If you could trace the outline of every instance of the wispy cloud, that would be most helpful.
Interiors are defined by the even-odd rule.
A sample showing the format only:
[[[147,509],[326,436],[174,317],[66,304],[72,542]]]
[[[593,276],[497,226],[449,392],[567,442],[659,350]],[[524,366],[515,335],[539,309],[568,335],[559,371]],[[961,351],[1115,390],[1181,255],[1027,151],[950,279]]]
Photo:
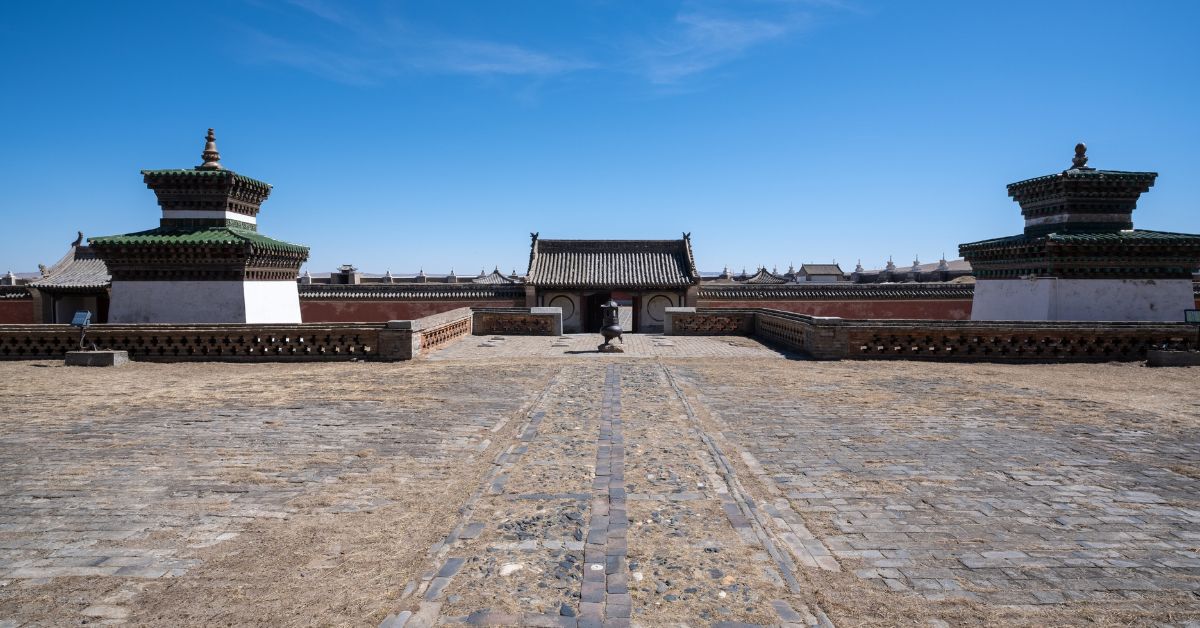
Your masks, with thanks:
[[[358,85],[381,83],[408,72],[486,76],[495,75],[545,77],[592,67],[592,63],[564,55],[540,51],[508,43],[445,36],[416,29],[397,19],[385,17],[371,20],[321,0],[290,0],[290,5],[320,20],[320,37],[299,39],[277,35],[252,27],[245,27],[244,42],[254,58],[264,62],[288,66],[339,82]]]
[[[673,85],[732,61],[746,54],[751,48],[792,35],[810,23],[809,14],[794,10],[789,6],[780,15],[747,17],[716,14],[695,10],[676,13],[673,26],[657,38],[635,47],[633,59],[636,68],[651,82],[658,85]]]
[[[757,48],[792,37],[810,26],[817,11],[848,9],[844,0],[766,0],[716,8],[689,0],[666,21],[641,25],[641,33],[604,32],[578,41],[615,40],[623,43],[610,47],[594,46],[585,55],[536,48],[515,43],[463,37],[413,24],[394,16],[363,13],[326,0],[289,0],[291,17],[307,16],[311,28],[302,36],[247,26],[241,40],[248,57],[262,62],[287,66],[335,81],[357,85],[380,84],[407,73],[443,74],[485,77],[528,77],[539,81],[587,70],[632,74],[660,88],[677,89],[711,71],[752,53]]]
[[[594,67],[592,63],[535,51],[514,45],[472,40],[450,39],[428,43],[429,51],[425,58],[416,60],[416,65],[426,70],[460,74],[479,74],[526,75],[549,76]]]
[[[370,57],[318,47],[273,36],[251,28],[245,28],[242,34],[242,47],[252,52],[252,59],[264,63],[281,65],[310,73],[337,82],[354,85],[366,85],[375,84],[395,73],[394,69]]]

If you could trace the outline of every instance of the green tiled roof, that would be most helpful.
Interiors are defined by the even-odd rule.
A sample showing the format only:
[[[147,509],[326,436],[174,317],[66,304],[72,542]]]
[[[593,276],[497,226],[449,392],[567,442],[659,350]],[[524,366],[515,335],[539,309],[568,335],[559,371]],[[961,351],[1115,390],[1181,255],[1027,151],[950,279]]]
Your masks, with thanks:
[[[984,245],[996,245],[1015,244],[1045,240],[1052,242],[1075,243],[1108,243],[1153,244],[1177,242],[1200,241],[1200,235],[1146,230],[1126,230],[1115,232],[1083,233],[1050,233],[1043,236],[1030,236],[1023,234],[963,244],[959,247],[974,247]]]
[[[1076,242],[1126,242],[1133,243],[1171,241],[1200,240],[1200,235],[1169,232],[1164,232],[1145,230],[1127,230],[1129,231],[1086,233],[1052,233],[1047,236],[1051,241]]]
[[[101,246],[142,245],[188,246],[248,244],[260,248],[280,251],[307,253],[308,247],[276,240],[251,231],[230,227],[218,227],[194,230],[159,228],[129,234],[89,238],[89,244]]]
[[[1032,178],[1009,184],[1007,187],[1012,188],[1034,183],[1061,178],[1067,179],[1100,180],[1116,181],[1116,180],[1145,182],[1152,181],[1158,177],[1157,173],[1153,172],[1125,171],[1097,170],[1086,170],[1072,169],[1061,172]]]
[[[253,185],[262,186],[266,188],[271,188],[271,184],[228,170],[165,169],[159,169],[157,170],[142,170],[141,173],[145,176],[164,176],[164,175],[211,178],[232,176],[235,180],[239,180]]]

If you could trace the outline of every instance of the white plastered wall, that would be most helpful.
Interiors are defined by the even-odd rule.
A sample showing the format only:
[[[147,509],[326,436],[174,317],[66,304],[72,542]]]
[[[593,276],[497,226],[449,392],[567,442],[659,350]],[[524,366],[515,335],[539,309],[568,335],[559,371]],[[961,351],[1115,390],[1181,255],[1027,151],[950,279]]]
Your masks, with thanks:
[[[546,294],[543,299],[543,305],[547,307],[558,307],[562,309],[563,315],[563,333],[580,333],[582,329],[581,308],[579,295],[568,293],[551,292]]]
[[[290,281],[113,281],[108,320],[112,323],[301,323],[297,285]]]
[[[975,283],[971,320],[1116,321],[1182,322],[1184,309],[1195,308],[1192,283],[1189,279],[1154,280],[1150,279],[1073,279],[1036,278],[1032,279],[980,280]]]
[[[678,307],[683,305],[683,297],[679,294],[668,292],[648,292],[642,294],[640,300],[639,325],[638,333],[662,333],[664,329],[664,308],[669,307]]]
[[[301,323],[301,316],[297,283],[293,281],[245,281],[244,286],[246,323]]]

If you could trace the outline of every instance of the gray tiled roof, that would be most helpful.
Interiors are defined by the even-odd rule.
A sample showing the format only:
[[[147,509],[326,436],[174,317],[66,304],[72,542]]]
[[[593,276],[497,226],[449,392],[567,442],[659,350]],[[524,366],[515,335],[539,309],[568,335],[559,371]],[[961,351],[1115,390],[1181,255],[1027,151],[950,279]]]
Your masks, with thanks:
[[[783,284],[790,283],[788,279],[782,276],[769,272],[764,266],[754,275],[744,280],[744,283],[751,284]]]
[[[31,282],[30,286],[45,290],[75,291],[100,290],[107,288],[111,280],[111,276],[104,262],[96,256],[91,247],[72,245],[66,255],[47,270],[45,276],[37,281]]]
[[[807,275],[837,275],[842,276],[844,273],[838,264],[802,264],[800,271]]]
[[[494,270],[493,272],[487,275],[472,279],[472,283],[476,284],[495,285],[503,285],[514,284],[517,282],[512,279],[501,274],[498,270]]]
[[[680,288],[700,282],[688,238],[676,240],[543,240],[535,238],[532,243],[530,264],[527,282],[538,287],[557,288]]]

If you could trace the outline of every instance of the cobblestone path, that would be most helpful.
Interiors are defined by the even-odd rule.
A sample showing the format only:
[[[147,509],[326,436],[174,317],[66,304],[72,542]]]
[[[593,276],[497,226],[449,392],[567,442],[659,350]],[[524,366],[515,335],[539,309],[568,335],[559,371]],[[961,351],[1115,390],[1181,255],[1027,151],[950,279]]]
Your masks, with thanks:
[[[795,563],[754,512],[753,503],[737,484],[735,471],[701,428],[666,368],[659,363],[566,365],[531,414],[519,440],[500,458],[496,473],[483,479],[478,503],[472,503],[457,528],[430,552],[430,565],[422,578],[408,586],[409,608],[384,620],[383,627],[418,627],[439,624],[559,626],[615,626],[696,623],[716,625],[829,625],[827,617],[801,595],[795,580]],[[797,519],[795,528],[783,526],[803,557],[812,555],[795,533],[812,540]],[[837,569],[826,550],[824,567]]]

